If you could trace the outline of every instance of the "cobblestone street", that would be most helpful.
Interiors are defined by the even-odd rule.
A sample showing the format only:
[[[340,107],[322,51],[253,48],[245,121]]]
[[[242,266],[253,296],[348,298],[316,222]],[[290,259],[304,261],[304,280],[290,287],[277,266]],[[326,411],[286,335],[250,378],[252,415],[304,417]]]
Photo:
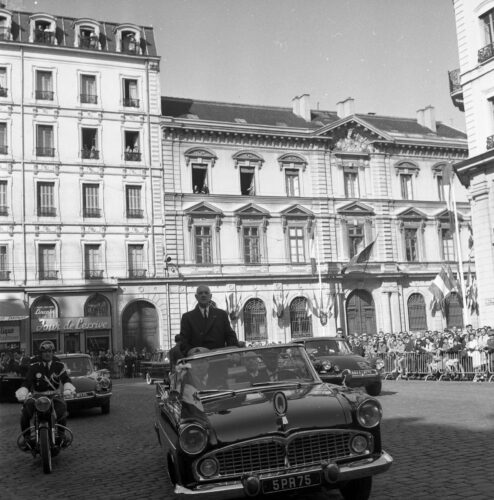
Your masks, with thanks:
[[[385,381],[380,399],[384,409],[383,437],[385,449],[394,457],[394,465],[388,473],[375,477],[372,499],[492,499],[491,467],[494,462],[494,452],[491,445],[494,428],[494,384],[478,384],[466,382]],[[161,454],[153,428],[154,387],[148,386],[141,380],[115,380],[111,414],[102,416],[99,408],[71,415],[68,424],[75,434],[74,445],[54,459],[54,472],[50,475],[43,474],[39,458],[33,460],[29,454],[20,453],[15,443],[20,405],[5,403],[0,405],[0,467],[2,471],[2,488],[0,496],[2,500],[45,499],[146,499],[153,500],[173,498],[171,485],[167,481]],[[305,499],[323,500],[327,494],[299,496]],[[335,500],[342,498],[336,492],[329,497]]]

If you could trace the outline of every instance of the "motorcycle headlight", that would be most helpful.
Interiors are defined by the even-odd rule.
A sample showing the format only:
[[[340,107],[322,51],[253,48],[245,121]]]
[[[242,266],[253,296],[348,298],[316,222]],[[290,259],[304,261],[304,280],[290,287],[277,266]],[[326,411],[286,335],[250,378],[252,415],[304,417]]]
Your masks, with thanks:
[[[184,426],[179,433],[179,443],[182,450],[189,455],[196,455],[204,450],[208,441],[208,433],[203,427],[197,424],[190,424]]]
[[[384,368],[385,364],[383,360],[382,359],[378,359],[376,362],[376,367],[379,371],[380,370],[383,368]]]
[[[358,422],[365,428],[372,428],[378,426],[382,418],[382,410],[381,406],[378,401],[369,399],[360,404],[358,408],[356,413]]]
[[[36,410],[42,413],[44,413],[50,410],[51,406],[51,399],[47,397],[43,396],[38,398],[35,401],[35,406]]]
[[[331,362],[329,361],[323,361],[322,366],[324,370],[329,371],[331,370],[332,366]]]

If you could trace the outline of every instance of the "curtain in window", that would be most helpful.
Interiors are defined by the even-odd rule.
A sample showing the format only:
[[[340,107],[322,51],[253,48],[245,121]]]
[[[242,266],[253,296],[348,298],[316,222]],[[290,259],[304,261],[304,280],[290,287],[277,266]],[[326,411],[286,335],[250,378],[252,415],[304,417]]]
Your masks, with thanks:
[[[37,87],[36,90],[43,91],[53,91],[53,83],[52,74],[51,72],[43,71],[37,71],[36,78]]]
[[[53,126],[38,125],[37,130],[37,148],[53,148]]]
[[[129,245],[129,271],[144,270],[144,257],[143,250],[144,250],[142,245]]]
[[[6,68],[0,68],[0,88],[7,88],[7,73]]]
[[[286,187],[287,196],[300,196],[299,181],[299,173],[297,169],[288,169],[285,171]]]
[[[7,205],[7,181],[0,181],[0,208],[2,207],[6,207]]]
[[[82,75],[81,80],[81,86],[82,94],[89,95],[96,95],[96,79],[94,75]]]
[[[40,245],[39,250],[39,270],[41,273],[45,273],[48,271],[55,271],[56,267],[55,245]]]
[[[99,209],[99,186],[95,184],[84,185],[84,209]]]
[[[137,99],[138,95],[137,90],[137,81],[135,80],[127,80],[128,88],[128,95],[127,97],[131,99]]]
[[[208,264],[212,263],[211,240],[211,227],[207,226],[195,226],[195,249],[196,263],[201,264]]]
[[[7,246],[5,245],[1,245],[0,248],[0,271],[6,271],[8,267],[7,256]]]
[[[101,262],[100,253],[100,245],[85,245],[85,260],[86,270],[99,270]]]
[[[4,123],[0,123],[0,147],[2,146],[6,146],[7,144],[7,125]]]
[[[140,210],[141,206],[141,186],[127,186],[127,210]]]
[[[38,183],[38,209],[49,209],[55,207],[54,194],[54,185],[51,183]]]

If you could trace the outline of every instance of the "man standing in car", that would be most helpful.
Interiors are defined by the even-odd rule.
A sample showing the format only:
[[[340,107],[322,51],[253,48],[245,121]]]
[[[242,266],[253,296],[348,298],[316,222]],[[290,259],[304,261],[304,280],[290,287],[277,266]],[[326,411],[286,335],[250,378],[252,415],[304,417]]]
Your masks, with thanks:
[[[197,286],[195,297],[198,303],[194,309],[183,314],[181,321],[180,333],[182,338],[181,349],[184,355],[193,347],[204,347],[210,349],[239,345],[235,331],[231,327],[228,315],[226,312],[213,306],[211,302],[212,295],[208,286],[204,285]]]

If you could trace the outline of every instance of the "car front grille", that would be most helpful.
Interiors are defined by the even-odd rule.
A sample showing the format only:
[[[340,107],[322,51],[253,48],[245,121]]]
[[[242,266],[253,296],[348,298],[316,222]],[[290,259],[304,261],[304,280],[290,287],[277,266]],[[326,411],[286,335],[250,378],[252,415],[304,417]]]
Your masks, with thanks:
[[[350,434],[346,433],[332,434],[334,433],[320,433],[312,435],[306,435],[296,438],[290,442],[287,448],[287,454],[289,463],[293,466],[304,465],[319,463],[323,461],[333,461],[344,458],[350,455],[350,450],[349,446]]]

